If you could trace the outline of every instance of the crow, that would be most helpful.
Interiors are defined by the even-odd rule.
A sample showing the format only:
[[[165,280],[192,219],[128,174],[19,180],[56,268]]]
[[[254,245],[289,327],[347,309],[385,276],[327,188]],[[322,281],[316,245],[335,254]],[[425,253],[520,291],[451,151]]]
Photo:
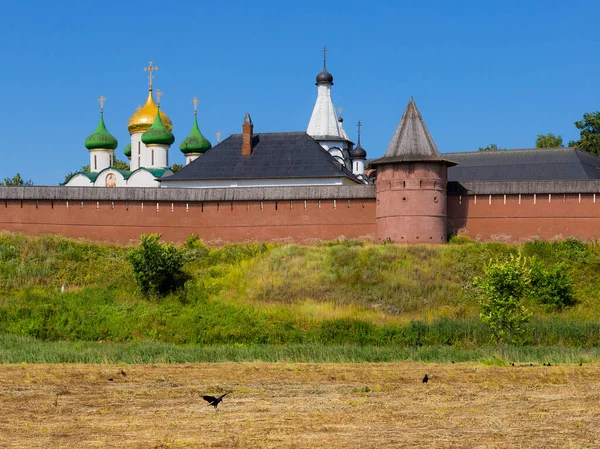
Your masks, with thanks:
[[[216,397],[205,395],[201,397],[210,404],[207,405],[211,406],[212,405],[215,409],[216,410],[219,403],[221,403],[223,399],[228,393],[224,393],[224,394],[218,397]]]
[[[126,377],[127,376],[126,372],[122,369],[121,368],[120,373],[123,377]]]
[[[422,381],[425,384],[427,384],[429,380],[429,378],[427,374],[426,373]]]

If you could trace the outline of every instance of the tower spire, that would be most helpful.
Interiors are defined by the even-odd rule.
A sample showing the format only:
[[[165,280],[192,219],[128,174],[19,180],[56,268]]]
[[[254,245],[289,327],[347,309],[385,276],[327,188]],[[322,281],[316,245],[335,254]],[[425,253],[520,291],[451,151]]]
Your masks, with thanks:
[[[153,72],[158,70],[159,68],[153,66],[153,62],[151,59],[149,62],[149,67],[143,67],[144,71],[148,71],[149,73],[149,77],[148,75],[149,81],[149,90],[152,91],[153,87],[153,79],[154,77]]]
[[[357,138],[357,146],[360,146],[361,136],[361,128],[362,124],[360,120],[359,120],[357,124]]]
[[[326,46],[324,46],[322,50],[323,51],[324,63],[324,70],[326,70],[326,59],[327,55],[326,55],[328,50]]]

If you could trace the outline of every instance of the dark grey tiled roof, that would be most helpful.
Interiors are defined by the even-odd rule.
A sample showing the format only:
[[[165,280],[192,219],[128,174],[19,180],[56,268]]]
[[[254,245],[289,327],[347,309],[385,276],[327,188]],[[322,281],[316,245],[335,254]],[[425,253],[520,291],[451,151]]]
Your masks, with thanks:
[[[173,175],[161,179],[170,180],[220,180],[243,179],[280,179],[303,178],[334,178],[347,177],[359,183],[352,173],[344,167],[305,132],[291,132],[287,133],[262,133],[253,135],[253,150],[251,155],[245,156],[241,155],[242,135],[236,134],[232,135],[183,168]]]
[[[529,149],[455,153],[446,153],[442,156],[455,161],[459,164],[448,169],[448,175],[449,181],[532,181],[553,180],[557,181],[566,180],[593,180],[600,179],[600,158],[589,153],[573,148],[554,148],[552,149]]]

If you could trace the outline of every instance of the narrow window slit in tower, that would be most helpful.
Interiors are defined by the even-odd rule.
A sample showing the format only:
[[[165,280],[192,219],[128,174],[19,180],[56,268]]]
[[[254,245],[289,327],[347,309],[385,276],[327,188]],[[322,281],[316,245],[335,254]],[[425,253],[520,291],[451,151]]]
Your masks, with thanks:
[[[492,195],[489,195],[488,202],[489,205],[491,205],[492,199]]]
[[[203,213],[203,206],[204,206],[202,201],[201,204],[201,213]]]
[[[275,201],[275,210],[278,210],[278,201]]]
[[[462,204],[462,195],[459,195],[459,205]]]
[[[318,200],[318,207],[320,210],[321,206],[321,200]]]
[[[348,208],[352,207],[350,205],[350,200],[348,200]]]
[[[69,207],[69,203],[67,200],[66,202],[66,207],[67,211]]]
[[[36,200],[36,209],[40,208],[39,207],[39,202],[40,201]]]
[[[264,209],[264,204],[262,200],[260,203],[260,210],[263,211]]]
[[[114,210],[114,205],[115,207],[114,202],[115,201],[112,201],[111,204],[111,209]]]
[[[159,202],[157,202],[156,205],[156,210],[158,213],[159,209]]]
[[[125,204],[125,210],[128,211],[129,205],[129,204],[127,201]]]
[[[537,201],[537,194],[534,194],[533,197],[533,204],[535,205]]]
[[[522,196],[523,195],[519,194],[518,199],[518,203],[520,206],[521,202]]]
[[[477,195],[474,195],[474,204],[477,204]]]
[[[8,206],[8,201],[6,200],[4,201],[5,205],[5,208],[9,207]]]
[[[217,212],[221,211],[220,210],[220,204],[221,203],[217,202]]]
[[[97,200],[96,205],[96,209],[99,210],[99,203]]]
[[[232,200],[230,207],[231,205],[231,211],[235,210],[234,209],[234,203]]]
[[[596,195],[594,192],[593,197],[593,203],[597,202],[596,201]]]
[[[189,203],[186,203],[186,212],[189,212]]]
[[[307,208],[307,202],[308,201],[304,200],[304,210],[308,209]]]
[[[171,203],[171,212],[174,212],[174,203]]]
[[[550,204],[551,202],[551,194],[548,194],[548,198]]]
[[[290,211],[292,208],[292,203],[294,202],[290,201]]]
[[[84,205],[83,201],[81,201],[80,204],[80,209],[83,209]]]
[[[581,202],[581,192],[579,195],[579,199],[578,200],[580,204]]]
[[[246,202],[246,210],[248,213],[249,209],[249,202]]]
[[[504,195],[504,205],[506,205],[507,199],[507,197],[505,193]]]
[[[336,209],[337,207],[337,200],[334,199],[333,204],[333,208]]]
[[[144,204],[145,203],[141,202],[141,209],[143,212],[144,208]]]
[[[364,208],[365,203],[363,198],[362,203],[362,208]]]

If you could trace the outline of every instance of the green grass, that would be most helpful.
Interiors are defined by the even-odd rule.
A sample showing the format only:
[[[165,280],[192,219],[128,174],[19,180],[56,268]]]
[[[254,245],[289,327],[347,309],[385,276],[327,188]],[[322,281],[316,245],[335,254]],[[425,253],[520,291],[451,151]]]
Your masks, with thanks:
[[[10,233],[0,233],[0,334],[27,339],[27,348],[49,341],[57,351],[53,357],[61,360],[60,347],[73,348],[80,343],[82,353],[89,352],[91,359],[123,357],[122,351],[134,351],[132,357],[144,359],[145,351],[175,360],[228,357],[232,360],[277,357],[296,360],[334,360],[337,354],[344,360],[364,360],[424,357],[431,350],[439,358],[490,357],[490,334],[479,319],[478,296],[472,282],[489,258],[503,258],[520,251],[548,266],[564,262],[574,286],[576,305],[561,312],[548,313],[533,301],[526,306],[534,312],[525,346],[511,351],[531,351],[535,348],[549,348],[559,358],[577,357],[569,354],[592,353],[600,346],[600,246],[569,240],[562,242],[531,242],[520,246],[497,243],[472,243],[463,239],[444,246],[397,246],[348,241],[306,246],[262,244],[239,244],[209,249],[193,238],[184,245],[188,257],[185,269],[191,279],[181,291],[160,299],[144,300],[137,288],[126,256],[128,248],[50,236],[32,238]],[[112,351],[95,349],[99,341]],[[59,293],[62,284],[67,285],[67,293]],[[23,361],[31,359],[22,352]]]
[[[415,348],[392,346],[373,346],[317,344],[263,345],[177,345],[148,341],[121,343],[80,342],[44,342],[28,337],[0,334],[0,363],[125,363],[129,364],[246,361],[304,363],[370,363],[395,362],[408,360],[441,363],[479,362],[488,364],[529,363],[539,364],[549,362],[554,364],[565,363],[592,363],[600,361],[600,350],[557,347],[506,347],[506,362],[496,359],[494,347],[484,346],[469,350],[448,346],[430,346]]]

